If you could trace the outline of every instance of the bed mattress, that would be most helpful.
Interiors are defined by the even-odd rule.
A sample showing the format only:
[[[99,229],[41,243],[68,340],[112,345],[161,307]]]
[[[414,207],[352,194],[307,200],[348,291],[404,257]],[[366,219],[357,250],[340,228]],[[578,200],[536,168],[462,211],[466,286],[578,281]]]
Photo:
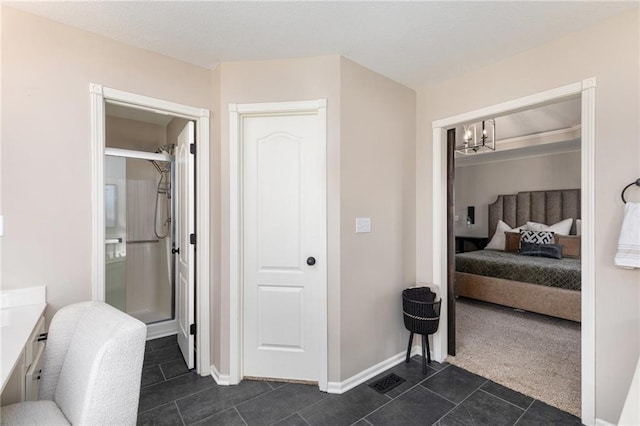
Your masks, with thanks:
[[[456,271],[461,272],[516,281],[543,285],[571,290],[581,291],[581,266],[580,259],[565,258],[561,259],[553,259],[538,257],[524,256],[513,253],[494,250],[479,250],[479,251],[455,254]]]

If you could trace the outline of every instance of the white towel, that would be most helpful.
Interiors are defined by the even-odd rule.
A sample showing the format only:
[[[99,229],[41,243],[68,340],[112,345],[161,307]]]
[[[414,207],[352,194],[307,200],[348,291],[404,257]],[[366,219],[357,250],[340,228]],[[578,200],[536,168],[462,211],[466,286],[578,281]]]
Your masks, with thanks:
[[[640,203],[635,203],[627,202],[625,206],[625,212],[618,242],[618,249],[615,258],[615,265],[624,268],[640,268]]]

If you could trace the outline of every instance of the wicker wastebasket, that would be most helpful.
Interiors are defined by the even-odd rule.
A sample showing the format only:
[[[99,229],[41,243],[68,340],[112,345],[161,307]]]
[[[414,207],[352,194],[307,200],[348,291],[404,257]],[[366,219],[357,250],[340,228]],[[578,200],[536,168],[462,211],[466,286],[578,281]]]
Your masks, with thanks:
[[[436,300],[436,295],[427,287],[416,287],[403,290],[402,295],[404,326],[410,331],[409,341],[406,358],[407,364],[410,360],[410,355],[413,341],[414,333],[422,335],[422,358],[423,374],[427,373],[426,362],[431,363],[428,335],[435,333],[438,329],[440,314],[441,300]]]

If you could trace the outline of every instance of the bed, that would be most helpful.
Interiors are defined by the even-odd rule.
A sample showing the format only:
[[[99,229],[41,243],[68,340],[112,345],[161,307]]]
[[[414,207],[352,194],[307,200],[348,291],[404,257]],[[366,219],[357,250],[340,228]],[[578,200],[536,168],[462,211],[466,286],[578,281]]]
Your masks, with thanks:
[[[579,255],[572,258],[564,257],[560,260],[537,257],[521,256],[516,253],[496,250],[481,250],[456,254],[455,295],[484,301],[579,322],[581,318],[581,294],[580,289],[581,271]],[[533,191],[507,195],[499,195],[495,203],[489,205],[489,238],[495,234],[500,219],[513,228],[531,222],[553,224],[569,218],[573,219],[571,234],[576,235],[576,219],[580,218],[580,189],[567,190]],[[568,237],[573,239],[579,250],[579,237]]]

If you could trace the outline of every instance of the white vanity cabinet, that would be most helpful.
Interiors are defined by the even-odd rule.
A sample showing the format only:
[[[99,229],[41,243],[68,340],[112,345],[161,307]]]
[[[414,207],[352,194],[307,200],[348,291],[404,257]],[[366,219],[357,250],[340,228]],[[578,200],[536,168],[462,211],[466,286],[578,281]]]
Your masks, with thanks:
[[[40,378],[40,374],[42,370],[43,355],[46,342],[45,323],[43,315],[39,320],[29,340],[25,349],[25,362],[26,372],[24,380],[23,395],[23,400],[37,400]]]
[[[2,378],[2,387],[1,404],[5,405],[26,400],[33,400],[37,399],[39,380],[46,340],[44,311],[46,307],[44,286],[0,292],[0,342],[0,374]]]

